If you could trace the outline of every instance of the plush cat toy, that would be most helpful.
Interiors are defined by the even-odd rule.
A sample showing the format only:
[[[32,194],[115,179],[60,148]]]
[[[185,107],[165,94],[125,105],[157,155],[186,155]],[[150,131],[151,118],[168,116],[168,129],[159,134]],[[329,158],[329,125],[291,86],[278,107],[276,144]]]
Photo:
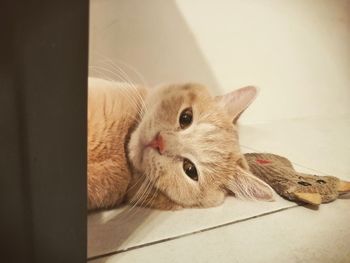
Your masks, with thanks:
[[[314,205],[330,202],[336,199],[341,194],[350,192],[350,182],[342,181],[335,177],[331,176],[320,176],[296,172],[288,159],[277,155],[266,153],[247,153],[245,157],[253,174],[261,179],[271,186],[278,194],[292,201],[299,201]]]

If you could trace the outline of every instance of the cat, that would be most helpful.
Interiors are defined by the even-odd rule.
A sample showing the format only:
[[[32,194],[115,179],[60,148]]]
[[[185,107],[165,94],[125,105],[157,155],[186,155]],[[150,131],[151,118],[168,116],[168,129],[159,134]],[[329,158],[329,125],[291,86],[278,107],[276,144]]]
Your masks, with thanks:
[[[89,78],[88,109],[88,210],[116,207],[122,203],[168,210],[173,210],[191,207],[209,207],[221,205],[228,194],[244,198],[269,201],[273,200],[273,191],[268,185],[250,173],[247,162],[241,152],[238,141],[237,121],[242,113],[256,97],[257,92],[256,88],[249,86],[231,92],[222,96],[212,96],[206,87],[195,83],[164,85],[150,89],[140,86],[94,78]]]

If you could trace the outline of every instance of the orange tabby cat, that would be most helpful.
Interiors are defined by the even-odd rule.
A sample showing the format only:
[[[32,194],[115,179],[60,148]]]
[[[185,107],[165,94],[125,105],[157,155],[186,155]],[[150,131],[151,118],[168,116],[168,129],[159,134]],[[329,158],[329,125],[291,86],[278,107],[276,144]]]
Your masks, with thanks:
[[[88,118],[88,208],[92,209],[113,207],[123,202],[162,209],[178,209],[186,207],[208,207],[220,205],[228,194],[259,200],[273,200],[272,188],[250,173],[246,162],[239,148],[236,122],[241,113],[245,110],[256,96],[256,88],[246,87],[219,97],[212,97],[206,87],[196,84],[170,85],[148,89],[122,83],[90,78],[89,83]]]

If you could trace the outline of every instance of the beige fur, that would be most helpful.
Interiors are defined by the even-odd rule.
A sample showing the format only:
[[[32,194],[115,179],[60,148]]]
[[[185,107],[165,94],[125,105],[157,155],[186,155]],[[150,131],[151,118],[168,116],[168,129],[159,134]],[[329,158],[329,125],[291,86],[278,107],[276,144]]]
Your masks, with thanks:
[[[140,88],[136,91],[129,86],[124,84],[111,82],[99,79],[89,78],[88,107],[88,208],[91,209],[111,207],[117,205],[122,202],[126,191],[130,183],[131,175],[125,152],[125,144],[129,131],[137,122],[139,112],[138,109],[142,107],[139,100],[130,99],[130,97],[138,97],[134,94],[139,94],[144,97],[145,90]]]
[[[164,209],[177,209],[185,207],[209,207],[221,204],[227,194],[232,193],[238,196],[256,199],[271,200],[273,195],[270,187],[250,173],[244,157],[240,152],[235,121],[256,96],[256,88],[249,87],[233,92],[221,97],[212,97],[206,88],[197,84],[169,85],[149,89],[96,79],[89,79],[88,132],[88,191],[89,209],[103,208],[115,206],[124,201],[138,205]],[[187,129],[181,129],[178,122],[181,111],[189,106],[193,108],[193,122]],[[195,165],[199,175],[198,181],[191,180],[183,170],[183,158],[189,158]],[[148,145],[159,132],[164,140],[164,150],[160,153]]]

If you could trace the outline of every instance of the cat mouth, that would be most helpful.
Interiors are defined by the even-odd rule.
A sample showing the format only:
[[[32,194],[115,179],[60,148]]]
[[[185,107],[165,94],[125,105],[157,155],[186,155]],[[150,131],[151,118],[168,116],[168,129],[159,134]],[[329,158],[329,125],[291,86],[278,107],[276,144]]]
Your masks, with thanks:
[[[151,139],[149,143],[141,143],[141,146],[139,160],[139,164],[142,165],[145,156],[147,151],[155,151],[160,154],[161,154],[161,150],[163,146],[158,144],[160,143],[154,139],[152,141]]]
[[[165,142],[163,137],[160,132],[158,132],[149,143],[148,142],[145,146],[147,149],[148,147],[153,149],[157,151],[158,153],[162,155],[164,152],[165,146]]]
[[[142,167],[145,157],[149,152],[153,152],[154,151],[161,155],[164,153],[164,148],[165,146],[163,137],[161,136],[159,132],[158,132],[150,139],[140,138],[139,141],[138,145],[139,145],[138,155],[136,158],[137,162],[137,166],[140,168]]]

